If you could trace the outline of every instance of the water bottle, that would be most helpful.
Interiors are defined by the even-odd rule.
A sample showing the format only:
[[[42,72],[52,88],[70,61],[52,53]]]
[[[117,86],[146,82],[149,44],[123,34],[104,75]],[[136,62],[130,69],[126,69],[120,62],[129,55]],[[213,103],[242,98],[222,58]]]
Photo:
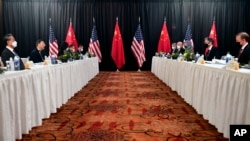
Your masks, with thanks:
[[[4,66],[2,61],[0,56],[0,67],[3,67]]]
[[[179,61],[183,61],[183,57],[182,53],[180,53],[177,59]]]
[[[83,54],[81,52],[80,56],[80,60],[83,60]]]
[[[171,57],[170,53],[167,53],[166,57],[167,59],[171,59]]]
[[[226,63],[228,63],[231,59],[232,56],[231,56],[229,52],[228,52],[226,56]]]
[[[71,62],[73,61],[73,58],[71,54],[68,61]]]
[[[195,56],[195,62],[197,62],[198,58],[199,60],[200,54],[197,52]]]
[[[9,65],[10,63],[10,71],[14,71],[14,63],[13,58],[10,58]]]
[[[56,56],[55,55],[51,55],[51,62],[52,64],[56,64]]]
[[[15,56],[14,59],[14,70],[16,71],[20,70],[20,58],[17,56]]]
[[[11,71],[10,61],[6,61],[6,67],[7,71]]]

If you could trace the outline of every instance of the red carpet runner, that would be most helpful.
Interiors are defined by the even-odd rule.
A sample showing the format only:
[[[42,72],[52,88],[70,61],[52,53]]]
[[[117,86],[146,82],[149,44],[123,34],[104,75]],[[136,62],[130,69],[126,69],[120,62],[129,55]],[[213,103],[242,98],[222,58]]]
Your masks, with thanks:
[[[214,126],[210,125],[207,121],[203,119],[202,115],[198,115],[194,109],[190,106],[180,97],[167,86],[159,80],[150,72],[101,72],[85,87],[60,108],[59,108],[57,113],[51,115],[49,119],[43,120],[43,125],[32,129],[28,135],[23,135],[23,140],[46,141],[67,141],[65,140],[74,141],[216,141],[227,140],[218,132]]]

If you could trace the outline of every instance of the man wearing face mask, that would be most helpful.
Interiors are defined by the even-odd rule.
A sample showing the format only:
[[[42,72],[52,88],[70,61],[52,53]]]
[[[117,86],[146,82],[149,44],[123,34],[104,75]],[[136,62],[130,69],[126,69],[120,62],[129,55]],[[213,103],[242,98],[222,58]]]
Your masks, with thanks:
[[[45,48],[46,45],[44,41],[39,39],[39,40],[36,41],[36,48],[33,50],[32,51],[30,55],[30,60],[31,60],[35,63],[39,63],[44,61],[44,54],[43,56],[42,52]]]
[[[250,39],[249,35],[245,32],[241,32],[237,34],[236,37],[236,42],[240,43],[241,47],[240,51],[239,52],[237,58],[238,56],[238,62],[243,65],[246,64],[248,64],[250,60],[250,47],[249,43],[248,43]]]
[[[6,47],[3,51],[1,55],[2,63],[3,61],[4,66],[6,66],[6,61],[10,60],[10,58],[13,58],[13,60],[15,56],[19,56],[14,50],[14,48],[18,47],[17,46],[17,41],[16,43],[14,36],[12,34],[8,34],[4,36],[4,42],[6,46]],[[24,65],[21,59],[20,60],[20,70],[21,70],[25,69]]]
[[[181,54],[179,53],[183,54],[185,51],[184,47],[183,49],[183,44],[180,40],[177,44],[177,53]]]
[[[177,47],[176,49],[177,44],[176,43],[172,43],[171,49],[172,47],[171,53],[177,53]]]
[[[70,53],[74,53],[75,52],[75,48],[74,45],[69,45],[69,46],[66,50],[70,52]]]
[[[84,46],[80,44],[78,48],[78,52],[81,54],[84,54]]]
[[[219,57],[218,49],[213,45],[214,41],[212,38],[207,37],[204,39],[204,43],[208,46],[207,47],[205,51],[205,55],[204,53],[205,57],[205,60],[210,61],[215,58],[218,59]]]

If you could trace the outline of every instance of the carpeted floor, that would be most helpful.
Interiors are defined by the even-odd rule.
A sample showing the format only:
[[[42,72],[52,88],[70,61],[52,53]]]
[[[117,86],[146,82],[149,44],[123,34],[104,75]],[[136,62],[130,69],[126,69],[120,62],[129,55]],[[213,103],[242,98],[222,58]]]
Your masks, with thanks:
[[[222,134],[218,132],[216,128],[208,123],[208,121],[203,119],[202,115],[197,114],[195,110],[190,106],[176,93],[171,91],[171,89],[163,83],[150,72],[100,72],[93,80],[59,109],[57,113],[51,115],[49,119],[44,119],[42,126],[36,127],[33,128],[28,135],[24,135],[22,140],[47,141],[67,141],[65,140],[74,141],[212,141],[229,140],[224,138]]]

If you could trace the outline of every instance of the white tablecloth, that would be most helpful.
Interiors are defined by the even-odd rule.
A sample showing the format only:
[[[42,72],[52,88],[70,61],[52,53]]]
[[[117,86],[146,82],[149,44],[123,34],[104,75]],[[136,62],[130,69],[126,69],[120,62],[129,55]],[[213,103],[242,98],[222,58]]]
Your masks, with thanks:
[[[161,80],[172,88],[172,90],[177,91],[179,95],[183,97],[188,104],[192,105],[196,109],[198,113],[203,115],[205,119],[208,119],[210,123],[216,126],[219,132],[223,133],[225,137],[229,137],[229,130],[230,124],[250,124],[250,70],[242,69],[238,71],[233,71],[224,69],[223,66],[219,65],[210,64],[200,65],[192,63],[184,62],[180,62],[173,60],[164,59],[164,58],[153,57],[151,71]]]
[[[33,126],[37,126],[42,124],[42,118],[48,118],[50,114],[56,112],[56,108],[58,108],[63,104],[71,97],[91,80],[95,75],[99,73],[99,66],[97,58],[93,58],[89,59],[81,60],[69,63],[47,66],[38,66],[31,70],[27,70],[16,72],[7,72],[1,75],[0,76],[0,141],[13,141],[22,137],[22,133],[28,133]]]

